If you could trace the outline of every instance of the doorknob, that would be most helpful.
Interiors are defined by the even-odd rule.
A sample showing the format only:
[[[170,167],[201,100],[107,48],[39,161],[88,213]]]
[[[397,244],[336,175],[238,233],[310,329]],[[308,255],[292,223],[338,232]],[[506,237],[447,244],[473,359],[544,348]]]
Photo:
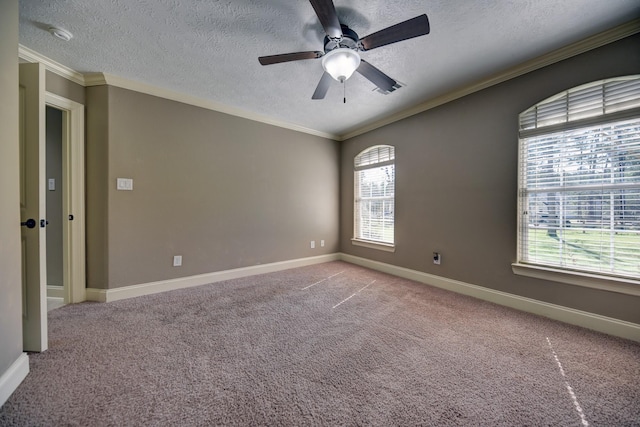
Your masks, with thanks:
[[[21,226],[25,226],[28,228],[35,228],[36,224],[36,221],[33,219],[31,218],[24,222],[21,222]]]

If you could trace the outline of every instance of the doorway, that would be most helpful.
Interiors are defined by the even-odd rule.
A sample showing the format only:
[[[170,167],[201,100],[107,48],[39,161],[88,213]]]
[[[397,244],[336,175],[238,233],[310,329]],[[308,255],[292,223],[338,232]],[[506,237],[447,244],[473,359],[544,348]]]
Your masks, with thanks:
[[[50,106],[46,106],[46,175],[46,216],[47,222],[46,233],[47,311],[58,308],[68,303],[65,298],[63,267],[63,187],[62,183],[63,169],[62,161],[63,137],[63,111]]]
[[[54,304],[66,304],[86,301],[85,252],[84,187],[84,105],[75,102],[47,92],[45,96],[46,106],[46,148],[47,178],[46,186],[47,200],[47,248],[46,252],[47,264],[47,297],[55,298]]]
[[[84,172],[84,105],[45,91],[45,70],[43,65],[38,63],[21,63],[19,67],[19,110],[20,196],[22,255],[23,351],[43,352],[48,348],[47,319],[47,265],[48,257],[46,240],[47,214],[46,210],[48,187],[61,193],[61,207],[57,222],[61,229],[61,245],[52,250],[62,262],[61,274],[62,302],[73,303],[86,300],[85,269]],[[60,140],[59,161],[61,172],[49,185],[46,167],[46,109],[47,105],[58,111]]]

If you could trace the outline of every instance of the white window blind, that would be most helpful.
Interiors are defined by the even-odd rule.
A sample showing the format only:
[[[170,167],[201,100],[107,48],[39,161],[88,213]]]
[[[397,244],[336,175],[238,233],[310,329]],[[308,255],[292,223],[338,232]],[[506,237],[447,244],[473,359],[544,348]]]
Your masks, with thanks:
[[[525,130],[542,128],[557,124],[568,123],[583,119],[611,114],[622,111],[635,109],[640,107],[640,99],[638,95],[640,91],[640,79],[636,77],[625,77],[627,78],[612,79],[578,87],[567,91],[541,102],[524,112],[520,116],[520,129]]]
[[[634,278],[640,278],[640,108],[640,78],[636,76],[603,81],[573,89],[542,102],[520,115],[518,262],[571,270]]]
[[[390,244],[394,244],[394,213],[395,191],[395,153],[394,146],[375,146],[365,150],[355,157],[354,162],[354,200],[354,239]]]

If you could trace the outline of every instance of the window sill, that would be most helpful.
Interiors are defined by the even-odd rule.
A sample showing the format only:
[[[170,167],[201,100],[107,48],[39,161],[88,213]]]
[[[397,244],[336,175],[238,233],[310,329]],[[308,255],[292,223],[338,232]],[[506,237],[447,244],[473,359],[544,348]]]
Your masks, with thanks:
[[[577,272],[521,263],[512,263],[512,270],[514,274],[563,283],[631,295],[640,296],[640,281],[636,280],[600,275],[593,273],[589,273]]]
[[[370,248],[370,249],[374,249],[389,252],[395,252],[395,245],[391,244],[363,240],[355,239],[351,239],[352,245]]]

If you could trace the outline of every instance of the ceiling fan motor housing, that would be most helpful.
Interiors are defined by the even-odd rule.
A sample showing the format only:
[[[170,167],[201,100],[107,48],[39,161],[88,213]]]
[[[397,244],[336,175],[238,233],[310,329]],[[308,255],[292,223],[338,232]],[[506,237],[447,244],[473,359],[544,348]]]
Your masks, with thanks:
[[[324,72],[311,99],[324,99],[332,79],[343,83],[356,71],[376,86],[381,93],[389,93],[402,86],[396,81],[366,61],[360,58],[359,52],[363,52],[405,40],[429,34],[430,29],[428,17],[424,14],[382,29],[366,36],[361,39],[356,32],[340,22],[332,0],[309,0],[326,35],[324,39],[324,51],[309,51],[263,56],[258,58],[261,65],[268,65],[286,62],[321,58]]]
[[[341,25],[343,36],[341,40],[332,39],[325,35],[324,42],[324,48],[325,54],[337,48],[346,48],[354,50],[358,50],[358,44],[359,38],[356,32],[351,29],[345,25]]]

